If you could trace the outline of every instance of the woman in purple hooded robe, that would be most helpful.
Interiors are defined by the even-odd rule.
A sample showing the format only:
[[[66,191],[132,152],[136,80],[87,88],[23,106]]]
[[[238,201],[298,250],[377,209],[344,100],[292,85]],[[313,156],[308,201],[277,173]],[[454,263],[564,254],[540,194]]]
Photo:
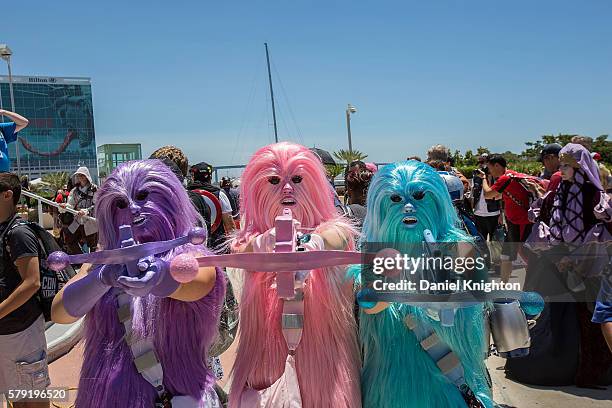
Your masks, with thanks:
[[[202,245],[186,244],[164,253],[141,260],[138,264],[139,276],[127,275],[124,265],[84,265],[78,273],[55,298],[52,313],[53,320],[59,323],[70,323],[85,315],[85,350],[76,404],[77,408],[113,408],[120,407],[141,408],[166,407],[171,399],[174,407],[216,408],[220,406],[214,390],[215,377],[204,361],[217,333],[222,302],[225,292],[225,281],[219,268],[200,267],[193,282],[178,284],[169,272],[169,263],[177,254],[186,253],[199,257],[208,253]],[[121,247],[120,226],[130,225],[135,243],[163,241],[187,235],[197,223],[197,215],[184,188],[174,174],[158,160],[130,161],[118,167],[99,190],[96,212],[99,226],[101,251]],[[154,351],[138,361],[135,350],[147,351]],[[124,338],[126,330],[132,332]]]
[[[531,190],[538,198],[532,205],[529,211],[530,220],[537,223],[526,243],[535,255],[529,260],[524,290],[534,290],[540,292],[548,302],[545,309],[550,315],[550,331],[543,330],[547,326],[539,324],[532,330],[532,346],[530,357],[507,362],[506,367],[514,378],[522,382],[543,385],[558,385],[575,384],[580,387],[597,388],[610,382],[606,375],[612,368],[612,359],[598,324],[591,322],[595,300],[603,278],[609,279],[609,268],[610,260],[607,250],[612,244],[612,199],[603,191],[597,165],[586,148],[579,144],[569,143],[559,152],[561,180],[557,188],[545,192],[535,183],[530,183]]]

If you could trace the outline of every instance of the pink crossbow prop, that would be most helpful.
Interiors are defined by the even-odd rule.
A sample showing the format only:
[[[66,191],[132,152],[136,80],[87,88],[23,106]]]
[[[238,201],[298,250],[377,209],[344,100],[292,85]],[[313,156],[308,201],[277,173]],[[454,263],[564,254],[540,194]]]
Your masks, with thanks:
[[[282,214],[276,217],[275,222],[276,240],[273,253],[239,253],[219,255],[213,255],[195,258],[188,254],[179,255],[171,262],[171,271],[177,280],[178,269],[187,269],[187,265],[195,265],[195,261],[199,267],[229,267],[261,272],[276,272],[276,285],[278,296],[285,299],[293,298],[295,294],[296,272],[343,265],[361,264],[371,260],[375,256],[371,254],[365,254],[355,251],[333,250],[317,250],[307,251],[299,244],[308,240],[308,234],[301,234],[298,230],[290,208],[284,208]],[[186,275],[180,279],[187,279]]]

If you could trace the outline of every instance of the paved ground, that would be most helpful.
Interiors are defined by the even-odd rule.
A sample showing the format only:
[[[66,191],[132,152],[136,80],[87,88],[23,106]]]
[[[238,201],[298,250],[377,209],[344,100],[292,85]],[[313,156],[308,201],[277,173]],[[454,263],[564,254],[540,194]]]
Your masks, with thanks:
[[[531,407],[572,408],[609,408],[612,404],[612,386],[603,391],[579,389],[575,387],[542,387],[528,386],[506,379],[503,369],[504,359],[492,356],[487,362],[494,385],[494,397],[496,402],[505,407],[527,408]],[[78,383],[78,375],[82,358],[82,345],[78,344],[70,353],[51,364],[51,376],[54,387],[71,387],[75,388]],[[228,375],[234,357],[235,345],[222,355],[222,362]],[[219,384],[227,390],[228,386],[227,377]],[[55,406],[65,408],[70,407],[72,403],[62,403]],[[74,402],[75,391],[71,391],[71,402]]]
[[[494,401],[504,407],[526,408],[531,407],[572,408],[610,408],[612,404],[612,386],[602,391],[586,389],[582,389],[575,387],[551,387],[529,386],[506,379],[503,369],[505,360],[499,357],[491,356],[487,362],[493,383]]]
[[[543,387],[529,386],[514,382],[506,378],[503,369],[504,359],[493,356],[487,362],[494,386],[494,400],[503,407],[527,408],[531,407],[572,408],[608,408],[612,407],[612,386],[603,391],[583,389],[572,387]],[[50,371],[53,387],[67,387],[75,389],[78,382],[78,377],[82,359],[82,345],[80,342],[71,352],[51,364]],[[228,375],[235,356],[236,341],[233,346],[220,357],[227,376],[219,383],[226,391],[229,387]],[[524,276],[524,270],[516,269],[510,281],[522,281]],[[60,408],[69,408],[71,403],[61,403],[54,406]],[[76,394],[72,390],[71,395],[71,402]]]

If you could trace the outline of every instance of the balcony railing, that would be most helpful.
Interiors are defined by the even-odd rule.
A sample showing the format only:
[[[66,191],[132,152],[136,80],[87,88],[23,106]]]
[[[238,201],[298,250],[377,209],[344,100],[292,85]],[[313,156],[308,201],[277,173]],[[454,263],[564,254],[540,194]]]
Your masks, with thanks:
[[[22,190],[21,194],[25,196],[29,197],[38,201],[38,222],[44,229],[43,216],[43,209],[42,205],[43,203],[61,210],[67,212],[68,212],[78,216],[79,212],[70,208],[66,208],[60,204],[37,195],[28,191]],[[85,216],[84,215],[83,219],[91,219],[95,221],[95,217]]]

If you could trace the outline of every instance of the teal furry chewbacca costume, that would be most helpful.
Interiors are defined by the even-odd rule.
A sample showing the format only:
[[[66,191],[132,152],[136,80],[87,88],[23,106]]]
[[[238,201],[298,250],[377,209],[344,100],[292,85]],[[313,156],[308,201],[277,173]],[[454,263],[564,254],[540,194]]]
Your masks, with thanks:
[[[407,314],[412,314],[417,325],[433,330],[442,341],[447,344],[459,359],[463,368],[465,381],[478,400],[486,407],[494,407],[484,362],[485,338],[485,305],[480,303],[457,309],[453,325],[449,327],[443,326],[424,308],[393,302],[375,314],[374,309],[360,309],[360,334],[364,355],[362,374],[363,408],[464,408],[468,406],[459,388],[444,375],[430,355],[422,348],[413,331],[408,328],[404,320]],[[458,219],[444,181],[429,165],[415,161],[390,164],[377,172],[370,185],[367,201],[368,212],[364,223],[362,242],[422,243],[424,239],[423,230],[430,230],[436,242],[473,241],[458,226]],[[360,266],[354,266],[350,271],[363,282],[368,271]],[[421,256],[420,251],[413,256]]]

